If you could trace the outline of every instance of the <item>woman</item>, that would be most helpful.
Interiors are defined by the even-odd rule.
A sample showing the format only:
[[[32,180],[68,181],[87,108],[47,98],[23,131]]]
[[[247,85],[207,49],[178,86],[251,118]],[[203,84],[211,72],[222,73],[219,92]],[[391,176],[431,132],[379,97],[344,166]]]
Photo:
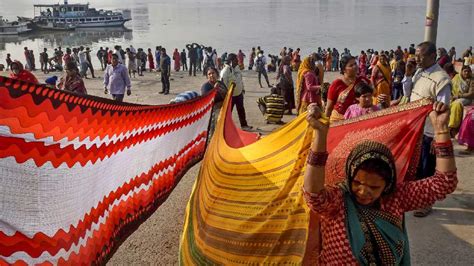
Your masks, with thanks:
[[[326,71],[331,71],[332,65],[332,53],[330,48],[328,48],[326,53],[325,70]]]
[[[322,107],[322,103],[321,99],[319,78],[316,75],[316,68],[315,63],[313,57],[310,56],[305,58],[299,67],[298,72],[296,84],[297,92],[296,99],[297,97],[297,107],[298,115],[306,111],[308,105],[315,102],[318,106]]]
[[[180,67],[180,63],[181,59],[180,54],[177,48],[176,47],[173,53],[174,66],[174,70],[177,72],[179,72],[181,65]]]
[[[472,104],[474,97],[474,82],[472,82],[472,69],[468,66],[463,66],[460,74],[456,74],[452,81],[452,100],[450,108],[451,113],[450,117],[449,126],[453,138],[459,130],[460,125],[463,118],[463,113],[464,107]]]
[[[38,81],[36,77],[29,71],[24,69],[23,65],[18,61],[16,60],[11,63],[10,70],[11,68],[10,78],[27,82],[38,84]]]
[[[277,77],[278,82],[277,86],[281,90],[281,94],[284,98],[285,104],[285,109],[287,110],[287,114],[291,115],[292,111],[295,107],[294,90],[294,86],[293,82],[291,69],[290,65],[291,59],[289,56],[285,55],[282,59],[281,63],[278,70]]]
[[[294,71],[298,71],[301,64],[301,57],[299,53],[300,53],[300,48],[297,48],[296,51],[293,52],[291,56],[292,58],[291,62],[291,66]]]
[[[58,85],[57,86],[58,89],[67,91],[75,93],[81,95],[87,95],[87,91],[85,87],[84,83],[80,75],[79,74],[79,70],[75,62],[69,62],[69,63],[65,65],[65,74],[61,77]]]
[[[391,152],[384,144],[369,140],[363,141],[352,150],[346,161],[345,169],[346,181],[334,186],[325,185],[325,166],[328,154],[326,149],[329,126],[318,121],[322,114],[315,104],[308,107],[307,121],[314,130],[315,136],[309,152],[304,178],[303,195],[310,210],[320,215],[320,221],[322,240],[322,248],[319,258],[319,264],[325,265],[410,265],[410,259],[407,233],[404,226],[404,213],[433,203],[444,198],[455,190],[457,183],[457,176],[453,148],[447,128],[448,113],[445,104],[437,102],[433,106],[433,110],[429,115],[435,130],[436,173],[427,179],[403,183],[397,186],[395,161]]]
[[[458,137],[458,141],[460,145],[467,145],[467,149],[463,151],[460,151],[460,154],[462,154],[466,155],[474,153],[474,107],[471,107],[463,121],[460,128]]]
[[[371,79],[372,84],[375,90],[374,93],[374,98],[373,100],[375,105],[379,104],[378,96],[383,94],[388,96],[388,102],[390,102],[391,88],[392,79],[391,76],[391,69],[388,60],[387,56],[382,52],[379,57],[379,61],[377,63],[374,67],[372,72]]]
[[[441,67],[444,67],[444,65],[451,62],[451,60],[445,48],[438,48],[438,57],[439,55],[437,62]]]
[[[359,56],[359,74],[360,76],[365,78],[367,75],[367,67],[366,69],[367,61],[367,57],[366,53],[362,50],[360,55]]]
[[[213,110],[211,116],[211,122],[208,140],[210,139],[214,131],[217,120],[218,114],[222,106],[227,93],[227,88],[222,81],[218,80],[219,76],[219,72],[216,68],[211,66],[207,70],[207,77],[208,81],[202,85],[201,90],[201,95],[205,95],[214,89],[217,89],[216,94],[214,99],[214,103]]]
[[[332,121],[344,120],[344,115],[348,107],[356,102],[355,94],[354,89],[357,84],[361,82],[369,83],[367,79],[357,76],[357,70],[358,68],[354,57],[350,56],[343,56],[340,61],[340,73],[343,75],[334,80],[329,88],[328,94],[328,98],[325,112],[327,117],[330,117],[331,122]]]
[[[406,48],[404,48],[403,55],[403,60],[406,64],[408,62],[409,54],[408,49]]]
[[[148,48],[148,52],[147,54],[149,65],[149,72],[152,72],[154,68],[155,70],[154,58],[154,54],[152,52],[151,48]],[[159,62],[156,63],[159,64]]]
[[[239,50],[238,54],[237,55],[237,56],[238,63],[240,70],[244,70],[245,69],[244,62],[244,58],[247,56],[241,51],[243,50]]]

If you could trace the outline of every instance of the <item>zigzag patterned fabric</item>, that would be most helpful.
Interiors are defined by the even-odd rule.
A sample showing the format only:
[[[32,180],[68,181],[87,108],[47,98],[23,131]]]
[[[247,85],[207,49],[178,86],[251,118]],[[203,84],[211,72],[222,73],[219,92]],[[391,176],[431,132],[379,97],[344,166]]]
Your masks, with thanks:
[[[206,153],[187,208],[185,225],[180,247],[180,264],[185,265],[234,265],[239,264],[262,265],[288,265],[301,264],[316,265],[320,242],[317,216],[310,214],[302,196],[302,189],[306,159],[312,139],[312,130],[308,128],[305,115],[301,115],[293,121],[275,132],[257,141],[246,133],[239,131],[233,125],[229,102],[224,106],[215,132]],[[332,125],[329,132],[328,149],[330,154],[326,168],[326,184],[334,184],[345,179],[344,169],[345,161],[351,149],[360,142],[367,139],[376,140],[385,144],[391,149],[396,159],[398,182],[413,178],[419,155],[422,131],[426,116],[431,109],[431,102],[426,99],[402,106],[388,109]]]
[[[207,134],[213,102],[214,92],[187,102],[172,105],[150,106],[123,103],[92,96],[80,96],[42,86],[0,77],[0,265],[11,264],[23,265],[28,264],[103,264],[122,241],[164,202],[185,172],[203,157],[206,145]]]

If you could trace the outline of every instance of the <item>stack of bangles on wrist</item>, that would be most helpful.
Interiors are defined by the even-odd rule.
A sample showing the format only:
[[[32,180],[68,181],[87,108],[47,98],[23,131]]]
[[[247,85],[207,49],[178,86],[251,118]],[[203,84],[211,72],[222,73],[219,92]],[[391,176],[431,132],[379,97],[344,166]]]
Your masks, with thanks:
[[[312,166],[325,166],[328,157],[328,153],[327,151],[323,152],[315,152],[310,149],[307,159],[307,163]]]
[[[441,158],[450,158],[454,157],[454,153],[452,141],[450,140],[449,140],[445,142],[435,142],[434,145],[436,157]]]

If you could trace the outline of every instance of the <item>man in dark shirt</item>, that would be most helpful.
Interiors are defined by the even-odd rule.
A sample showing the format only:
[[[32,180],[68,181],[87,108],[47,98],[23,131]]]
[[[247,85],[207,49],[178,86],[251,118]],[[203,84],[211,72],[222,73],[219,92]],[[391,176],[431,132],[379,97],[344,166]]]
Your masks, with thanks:
[[[187,59],[185,50],[184,48],[180,54],[180,58],[181,64],[183,68],[183,71],[187,71],[188,69],[187,63]]]
[[[161,49],[160,64],[161,74],[162,90],[159,94],[165,94],[165,95],[169,94],[170,86],[170,80],[169,80],[171,69],[171,62],[170,57],[166,54],[166,50],[167,49],[163,48]]]
[[[49,73],[48,65],[49,57],[47,52],[47,48],[44,48],[44,50],[40,55],[41,71],[46,74]]]
[[[192,44],[187,44],[186,47],[188,50],[188,57],[190,61],[189,70],[189,75],[190,77],[193,73],[193,76],[196,76],[197,59],[197,45],[199,44],[194,43]]]

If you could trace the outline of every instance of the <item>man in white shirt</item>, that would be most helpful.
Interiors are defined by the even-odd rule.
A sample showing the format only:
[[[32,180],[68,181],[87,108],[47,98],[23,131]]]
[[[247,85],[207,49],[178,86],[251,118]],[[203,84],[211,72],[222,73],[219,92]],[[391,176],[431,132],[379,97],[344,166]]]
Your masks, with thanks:
[[[243,130],[250,130],[253,128],[247,124],[245,111],[244,104],[244,95],[245,91],[241,72],[238,66],[238,62],[236,54],[232,53],[228,55],[226,63],[220,74],[221,80],[228,89],[232,83],[236,83],[235,84],[232,97],[232,110],[234,106],[236,106],[240,123]]]
[[[88,65],[87,56],[83,46],[80,46],[78,55],[80,68],[80,73],[81,77],[86,78],[87,78],[87,73]]]
[[[412,79],[412,89],[410,97],[410,102],[425,98],[432,98],[439,102],[443,102],[445,105],[449,105],[451,98],[451,79],[447,74],[436,62],[437,49],[435,44],[430,42],[422,42],[416,47],[415,58],[418,68]],[[429,118],[427,118],[425,124],[420,162],[417,171],[417,179],[422,179],[427,177],[434,176],[436,164],[436,159],[435,155],[431,153],[433,138],[435,134],[443,134],[446,132],[435,132]],[[431,211],[431,206],[427,208],[418,210],[413,213],[417,217],[426,217]]]

